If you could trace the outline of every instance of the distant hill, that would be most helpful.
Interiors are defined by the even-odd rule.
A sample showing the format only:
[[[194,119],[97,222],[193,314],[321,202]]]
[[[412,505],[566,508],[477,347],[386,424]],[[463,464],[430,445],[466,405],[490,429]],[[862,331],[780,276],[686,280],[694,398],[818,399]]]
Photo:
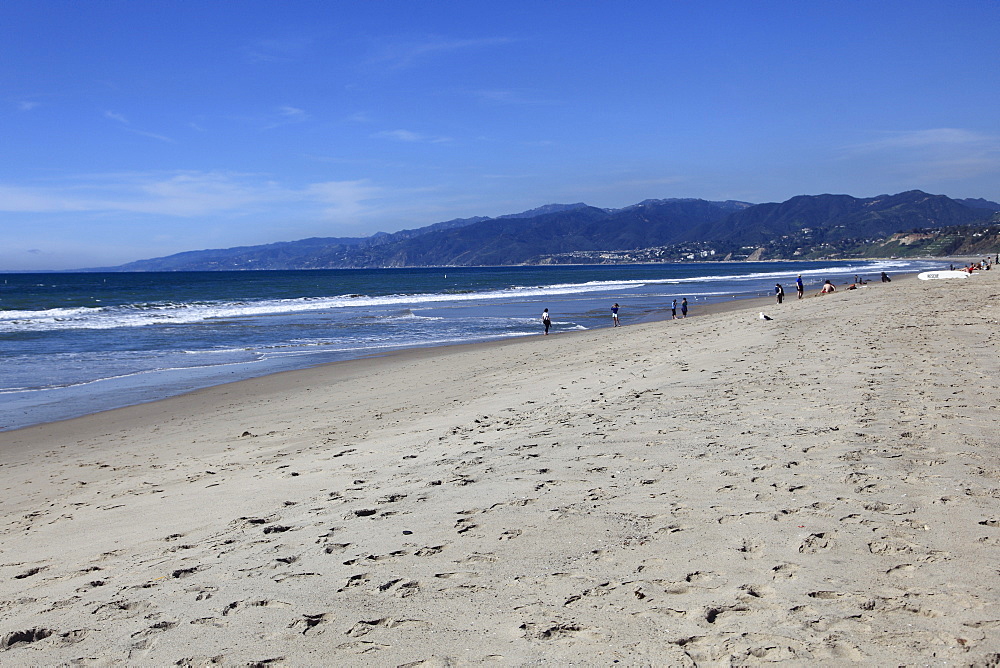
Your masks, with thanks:
[[[705,234],[705,238],[722,241],[729,250],[734,247],[765,247],[764,258],[831,257],[831,250],[843,246],[845,242],[866,243],[906,230],[940,226],[947,227],[972,223],[991,218],[989,210],[971,208],[942,195],[932,195],[919,191],[908,191],[903,193],[866,198],[856,198],[845,195],[798,196],[782,203],[760,204],[730,216]]]
[[[990,219],[999,208],[984,200],[973,200],[974,206],[944,196],[912,191],[861,199],[845,195],[796,196],[783,203],[752,204],[734,201],[716,202],[697,199],[652,199],[619,209],[602,209],[582,204],[552,204],[517,214],[452,220],[420,228],[362,238],[317,238],[237,248],[195,251],[129,263],[110,270],[133,271],[296,269],[367,267],[511,265],[551,262],[554,257],[656,247],[673,249],[657,256],[661,259],[690,256],[687,247],[711,248],[712,257],[802,258],[835,255],[848,245],[856,246],[884,239],[896,233],[919,228],[962,226]]]
[[[895,234],[884,240],[861,246],[851,251],[851,255],[857,257],[908,257],[941,256],[977,257],[992,256],[1000,252],[1000,222],[984,223],[983,224],[908,231]]]
[[[994,212],[1000,212],[1000,204],[980,198],[967,198],[955,200],[971,208],[984,209]]]

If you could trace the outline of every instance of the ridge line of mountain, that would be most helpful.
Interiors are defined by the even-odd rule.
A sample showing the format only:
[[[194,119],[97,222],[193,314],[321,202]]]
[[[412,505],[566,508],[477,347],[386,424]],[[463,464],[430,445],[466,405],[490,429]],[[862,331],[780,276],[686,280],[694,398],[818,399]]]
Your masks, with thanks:
[[[660,251],[646,254],[645,261],[668,261],[695,257],[717,259],[813,259],[847,252],[846,246],[869,246],[901,232],[931,228],[950,228],[981,223],[1000,222],[1000,204],[980,198],[960,200],[913,190],[861,199],[846,195],[800,195],[779,203],[754,204],[734,200],[712,201],[693,198],[650,199],[618,209],[603,209],[580,203],[546,205],[516,214],[450,220],[415,229],[357,237],[320,237],[222,249],[194,250],[87,271],[166,271],[353,268],[425,266],[546,264],[568,262],[598,254],[643,249]]]

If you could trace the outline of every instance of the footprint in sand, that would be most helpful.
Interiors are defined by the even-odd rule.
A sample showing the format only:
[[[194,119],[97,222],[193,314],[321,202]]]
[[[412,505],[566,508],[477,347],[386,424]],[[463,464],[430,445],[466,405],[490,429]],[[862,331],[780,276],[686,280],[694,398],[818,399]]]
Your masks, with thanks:
[[[462,534],[466,533],[470,531],[478,526],[472,519],[468,518],[464,518],[457,521],[455,525],[455,530],[456,528],[458,534]]]
[[[801,568],[798,564],[790,563],[782,563],[772,568],[771,570],[773,574],[773,579],[777,579],[781,578],[786,579],[795,579],[797,571]]]
[[[395,596],[401,598],[405,598],[419,592],[420,590],[419,582],[415,580],[405,580],[402,578],[395,578],[384,583],[377,588],[379,592],[385,592],[389,591]]]
[[[289,625],[289,628],[297,630],[303,635],[315,635],[323,632],[322,625],[328,622],[328,613],[320,613],[318,614],[304,614],[301,618],[294,621]]]
[[[525,638],[546,641],[572,640],[581,637],[595,639],[599,638],[600,634],[572,622],[564,622],[562,623],[545,623],[541,624],[527,623],[522,624],[519,628],[523,630]]]
[[[398,620],[391,618],[382,618],[373,620],[361,620],[354,624],[346,633],[349,637],[359,637],[364,636],[378,629],[390,629],[402,626],[429,629],[431,625],[425,621],[412,619],[404,619]]]
[[[417,550],[414,554],[416,556],[421,557],[434,555],[439,553],[447,547],[447,545],[439,545],[437,546],[430,546],[421,548]]]
[[[227,616],[236,611],[245,609],[256,608],[282,608],[291,607],[292,604],[282,601],[263,599],[262,600],[244,601],[235,601],[226,606],[221,612],[222,616]]]
[[[832,546],[834,532],[821,532],[811,534],[805,538],[797,550],[801,553],[816,553],[828,549]]]

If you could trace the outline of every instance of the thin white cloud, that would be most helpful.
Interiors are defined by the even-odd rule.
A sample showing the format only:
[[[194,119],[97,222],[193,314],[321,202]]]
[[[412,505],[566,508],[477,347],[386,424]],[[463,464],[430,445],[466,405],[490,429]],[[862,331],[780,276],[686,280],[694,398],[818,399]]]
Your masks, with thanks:
[[[366,112],[357,112],[347,117],[347,121],[355,123],[360,123],[365,124],[373,122],[373,120],[370,115]]]
[[[168,143],[177,143],[174,139],[164,135],[137,129],[132,127],[128,119],[122,114],[109,110],[104,112],[104,116],[109,119],[124,126],[126,131],[136,135],[145,137]]]
[[[294,107],[286,105],[279,107],[278,111],[281,116],[292,119],[303,119],[306,115],[304,110]]]
[[[39,102],[28,100],[22,100],[17,103],[18,110],[24,112],[29,112],[41,105]]]
[[[419,61],[434,55],[504,45],[512,42],[512,39],[500,37],[496,38],[453,39],[438,37],[430,37],[420,40],[399,41],[388,44],[383,44],[377,48],[377,52],[371,60],[375,63],[383,63],[395,68],[411,67]]]
[[[387,139],[409,143],[443,143],[452,141],[451,138],[440,136],[432,136],[401,129],[396,130],[379,132],[372,135],[373,138]]]
[[[169,143],[177,143],[174,139],[163,135],[129,128],[128,131],[132,133],[137,135],[154,139],[164,142]]]
[[[270,116],[263,121],[262,130],[270,130],[279,127],[303,122],[308,120],[309,116],[305,110],[289,105],[284,105],[278,107]]]
[[[511,90],[479,90],[472,92],[474,96],[485,102],[496,104],[516,106],[525,106],[548,105],[555,104],[555,102],[539,98],[531,95],[523,91]]]
[[[849,146],[842,152],[846,159],[882,160],[888,163],[889,168],[910,179],[933,180],[958,180],[1000,172],[1000,137],[957,128],[938,128],[915,131],[887,133],[883,136],[872,141]]]
[[[306,197],[323,205],[323,211],[326,216],[333,218],[357,217],[365,213],[368,208],[367,203],[380,195],[381,190],[364,180],[355,181],[335,181],[312,184],[302,191]]]
[[[506,180],[529,179],[534,179],[539,177],[539,175],[535,173],[511,174],[487,173],[481,175],[482,178],[487,179]]]
[[[998,142],[998,138],[961,129],[951,128],[940,128],[915,131],[887,133],[884,137],[868,142],[855,145],[848,148],[858,152],[872,152],[902,149],[937,149],[956,146],[967,147],[991,146],[996,149]]]
[[[286,186],[257,175],[213,172],[178,172],[167,174],[113,174],[93,175],[57,185],[28,186],[0,184],[0,212],[45,213],[91,212],[105,214],[142,214],[181,217],[246,213],[274,209],[303,211],[334,218],[358,218],[369,210],[371,201],[382,195],[382,189],[364,180],[320,182],[297,187]]]
[[[293,62],[301,58],[313,43],[312,39],[308,37],[289,37],[285,38],[262,39],[242,47],[243,58],[250,64],[285,63]]]

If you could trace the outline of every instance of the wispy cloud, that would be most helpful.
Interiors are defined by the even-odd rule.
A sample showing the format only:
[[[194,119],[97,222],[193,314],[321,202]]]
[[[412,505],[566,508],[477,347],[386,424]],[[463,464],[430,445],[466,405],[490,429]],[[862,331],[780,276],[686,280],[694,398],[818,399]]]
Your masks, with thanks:
[[[409,143],[445,143],[453,140],[448,137],[426,135],[402,129],[396,130],[384,131],[373,134],[372,137],[382,139],[386,139]]]
[[[133,134],[158,140],[167,143],[176,143],[176,141],[170,137],[154,133],[133,129],[129,128],[128,131]]]
[[[855,145],[847,148],[862,152],[866,152],[905,149],[937,149],[948,147],[960,146],[964,147],[990,145],[996,147],[998,138],[961,129],[949,128],[940,128],[905,132],[891,132],[880,138],[872,141]]]
[[[306,117],[304,110],[294,107],[285,105],[278,108],[278,113],[282,116],[286,118],[298,120]]]
[[[251,64],[284,63],[293,62],[301,58],[313,43],[313,39],[305,36],[267,39],[259,40],[247,45],[242,48],[242,53],[245,61]]]
[[[26,100],[22,100],[17,102],[17,106],[18,110],[24,112],[29,112],[41,105],[36,101]]]
[[[360,123],[365,124],[373,122],[372,116],[366,112],[357,112],[347,117],[347,121],[355,123]]]
[[[167,136],[138,129],[132,127],[128,119],[123,114],[110,110],[104,112],[104,117],[124,126],[124,130],[130,133],[167,143],[176,143],[175,140]]]
[[[953,180],[978,176],[1000,170],[1000,137],[957,128],[939,128],[904,132],[892,132],[871,141],[846,147],[842,153],[846,159],[878,159],[888,161],[896,171],[905,173],[915,178]]]
[[[320,203],[323,207],[323,213],[328,217],[341,219],[359,216],[367,210],[367,203],[376,198],[381,193],[381,189],[364,180],[353,181],[334,181],[311,184],[301,192],[304,196],[313,201]]]
[[[382,194],[382,189],[365,180],[320,182],[297,187],[283,185],[260,175],[216,172],[177,172],[173,173],[135,173],[91,175],[60,184],[31,186],[0,184],[0,212],[51,213],[92,212],[106,214],[143,214],[182,217],[244,213],[293,208],[332,218],[358,217],[368,210],[370,202]]]
[[[472,92],[474,96],[485,102],[501,105],[524,105],[528,106],[557,104],[553,101],[544,99],[530,94],[524,91],[512,90],[480,90]]]
[[[376,48],[376,52],[370,62],[388,65],[394,68],[402,68],[414,66],[423,60],[435,55],[458,52],[474,49],[479,49],[509,44],[515,40],[503,37],[462,39],[439,37],[428,37],[418,40],[405,40],[382,44]]]
[[[484,179],[497,180],[510,180],[533,179],[540,177],[537,173],[513,173],[509,174],[493,173],[485,173],[480,176]]]
[[[261,130],[269,130],[280,127],[304,122],[309,120],[310,116],[305,110],[289,105],[283,105],[278,107],[271,113],[267,117],[262,120]]]

